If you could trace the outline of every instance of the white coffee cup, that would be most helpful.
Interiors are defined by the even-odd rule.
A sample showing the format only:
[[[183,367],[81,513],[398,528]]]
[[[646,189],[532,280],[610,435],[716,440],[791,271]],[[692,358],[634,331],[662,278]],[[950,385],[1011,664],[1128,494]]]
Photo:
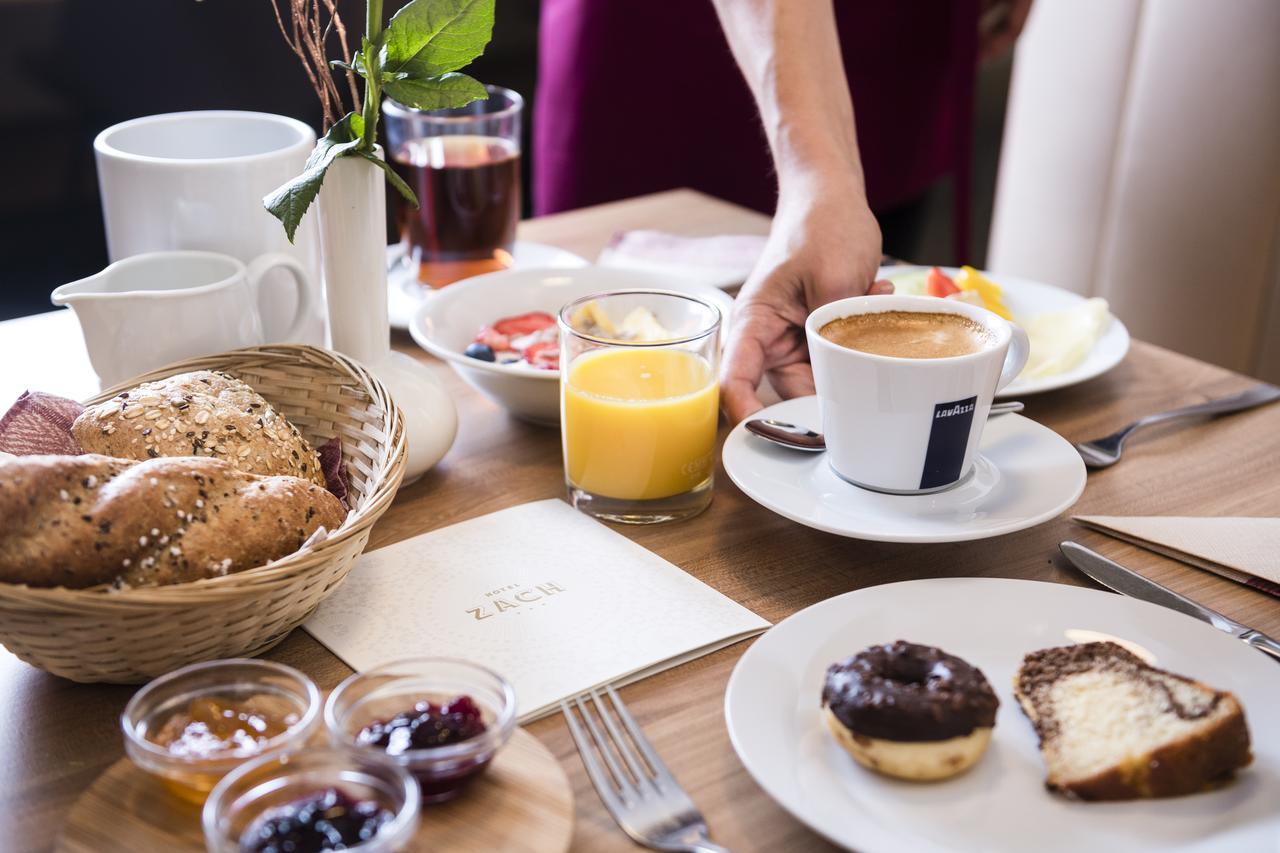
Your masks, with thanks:
[[[848,298],[820,307],[809,315],[805,329],[826,442],[828,462],[837,475],[855,485],[892,494],[921,494],[949,489],[969,476],[995,393],[1015,378],[1025,365],[1030,347],[1024,331],[991,312],[963,302],[919,296],[884,295]],[[886,311],[900,311],[953,314],[970,319],[987,330],[993,343],[968,354],[939,358],[907,358],[873,354],[845,347],[822,336],[819,330],[834,319]]]
[[[281,253],[266,253],[247,265],[229,255],[198,251],[176,251],[139,254],[114,263],[96,275],[58,287],[50,296],[55,304],[71,306],[80,321],[90,360],[104,388],[174,361],[275,341],[296,340],[300,327],[310,315],[311,301],[308,271],[294,258]],[[289,315],[279,313],[279,300],[267,300],[269,293],[291,282],[294,293],[286,302],[293,306]],[[288,274],[284,280],[267,275],[278,269]]]
[[[325,343],[322,284],[316,215],[305,215],[291,245],[280,222],[263,208],[262,197],[301,172],[317,138],[309,125],[291,118],[264,113],[231,111],[195,111],[146,116],[109,127],[97,136],[94,143],[110,261],[148,252],[172,250],[203,250],[228,254],[247,264],[266,252],[282,252],[302,263],[309,275],[309,305],[291,341],[321,345]],[[288,287],[270,289],[267,301],[277,313],[292,314],[294,307]],[[273,272],[271,278],[287,281],[283,273]]]

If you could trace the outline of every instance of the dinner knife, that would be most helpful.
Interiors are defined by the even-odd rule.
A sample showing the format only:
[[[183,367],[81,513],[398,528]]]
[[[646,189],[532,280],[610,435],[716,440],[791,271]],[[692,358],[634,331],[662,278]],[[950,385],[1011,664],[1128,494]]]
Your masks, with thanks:
[[[1280,660],[1280,642],[1259,631],[1252,629],[1189,599],[1073,541],[1065,541],[1060,544],[1060,550],[1075,567],[1094,580],[1118,593],[1162,606],[1196,618]]]

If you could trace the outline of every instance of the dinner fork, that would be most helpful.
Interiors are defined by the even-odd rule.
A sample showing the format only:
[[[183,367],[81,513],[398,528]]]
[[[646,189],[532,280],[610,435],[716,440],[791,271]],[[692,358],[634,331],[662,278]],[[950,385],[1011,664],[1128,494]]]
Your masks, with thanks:
[[[1147,416],[1108,436],[1074,445],[1089,468],[1106,468],[1120,460],[1125,441],[1137,430],[1156,424],[1183,417],[1225,414],[1240,411],[1275,401],[1280,399],[1280,388],[1261,383],[1242,393],[1200,404],[1177,409]]]
[[[561,701],[560,706],[589,777],[607,809],[624,832],[636,842],[650,848],[678,853],[730,853],[727,849],[710,842],[704,817],[666,767],[612,686],[605,686],[604,693],[611,702],[606,703],[595,688],[568,701]],[[625,736],[615,721],[614,715],[626,730]],[[577,719],[579,713],[586,729]],[[611,703],[613,714],[606,708]]]

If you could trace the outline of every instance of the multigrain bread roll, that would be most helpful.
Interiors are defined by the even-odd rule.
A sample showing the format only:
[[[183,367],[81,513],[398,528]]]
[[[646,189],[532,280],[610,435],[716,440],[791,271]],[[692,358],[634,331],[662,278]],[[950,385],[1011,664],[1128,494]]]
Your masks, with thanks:
[[[1114,642],[1098,642],[1041,650],[1027,655],[1014,681],[1015,694],[1039,736],[1041,751],[1048,769],[1046,787],[1083,800],[1118,800],[1185,795],[1209,789],[1251,762],[1250,738],[1241,705],[1233,694],[1151,666]]]
[[[334,531],[347,515],[338,500],[325,489],[296,477],[249,475],[218,459],[188,457],[151,459],[142,463],[92,454],[79,456],[23,456],[0,462],[0,582],[80,588],[107,583],[134,586],[171,584],[224,575],[256,567],[294,552],[322,525]]]
[[[244,472],[262,475],[291,475],[324,486],[325,481],[317,453],[290,422],[276,412],[252,387],[226,373],[195,371],[144,384],[88,408],[73,422],[72,433],[85,452],[138,460],[161,457],[200,456],[225,460]]]

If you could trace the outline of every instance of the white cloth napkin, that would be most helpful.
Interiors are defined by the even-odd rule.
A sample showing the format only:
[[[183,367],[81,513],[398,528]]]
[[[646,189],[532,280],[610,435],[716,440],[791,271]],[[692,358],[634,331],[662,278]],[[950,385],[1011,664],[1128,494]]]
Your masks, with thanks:
[[[1082,516],[1074,519],[1084,525],[1148,549],[1280,597],[1280,518],[1230,517],[1138,517]]]
[[[616,233],[610,243],[600,254],[597,263],[602,266],[630,268],[693,279],[710,286],[725,288],[741,285],[747,278],[763,250],[766,237],[754,235],[724,235],[705,237],[688,237],[651,230],[635,230]]]

